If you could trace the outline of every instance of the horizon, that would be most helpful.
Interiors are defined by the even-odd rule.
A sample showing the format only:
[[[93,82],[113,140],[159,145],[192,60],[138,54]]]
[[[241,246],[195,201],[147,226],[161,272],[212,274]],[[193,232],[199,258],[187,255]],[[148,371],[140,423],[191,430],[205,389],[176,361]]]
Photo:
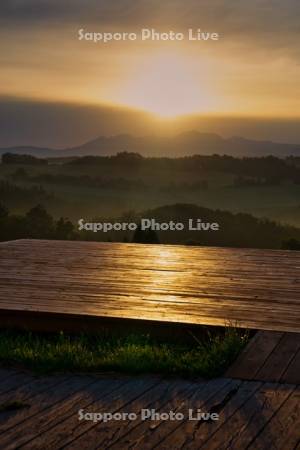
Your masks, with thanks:
[[[168,118],[158,120],[154,114],[148,113],[132,108],[93,106],[86,104],[82,105],[74,103],[34,101],[22,98],[2,97],[0,104],[0,148],[23,146],[45,147],[56,149],[62,149],[81,145],[100,136],[113,136],[123,134],[129,134],[137,137],[154,136],[173,136],[185,132],[196,131],[200,133],[216,134],[226,139],[236,136],[251,140],[270,141],[277,143],[300,145],[300,119],[252,117],[254,116],[212,115],[195,114],[180,116],[172,119]]]
[[[64,0],[46,0],[42,8],[37,0],[29,0],[23,5],[4,0],[0,6],[0,45],[1,53],[0,92],[0,146],[28,145],[63,148],[85,142],[93,136],[132,133],[143,135],[155,132],[159,134],[195,129],[228,137],[237,135],[250,139],[299,144],[300,140],[300,105],[299,84],[300,74],[297,13],[300,7],[296,0],[286,0],[283,15],[281,5],[269,0],[262,3],[255,1],[241,6],[230,0],[203,1],[200,8],[195,0],[154,2],[128,0],[125,5],[121,0],[111,3],[91,0],[87,5],[76,0],[71,6]],[[143,30],[148,30],[149,38],[143,40]],[[112,37],[105,42],[108,33]]]
[[[93,137],[76,145],[67,147],[44,147],[36,145],[20,145],[0,147],[0,150],[7,149],[18,149],[25,148],[41,149],[57,151],[66,151],[83,147],[89,144],[92,144],[102,138],[107,139],[121,138],[146,139],[154,139],[171,140],[182,137],[189,137],[189,135],[212,138],[214,137],[218,138],[222,141],[228,141],[239,140],[256,143],[262,143],[278,145],[285,145],[293,147],[300,147],[300,144],[294,143],[280,142],[267,139],[262,140],[258,139],[251,139],[244,136],[236,135],[231,135],[227,137],[224,136],[219,133],[200,131],[193,129],[171,133],[156,133],[142,134],[126,133],[106,134],[102,134]],[[127,150],[128,149],[122,150],[120,149],[120,153],[124,152],[127,153],[140,153]],[[148,157],[148,155],[143,155],[141,152],[140,156]],[[112,156],[108,154],[107,156]]]

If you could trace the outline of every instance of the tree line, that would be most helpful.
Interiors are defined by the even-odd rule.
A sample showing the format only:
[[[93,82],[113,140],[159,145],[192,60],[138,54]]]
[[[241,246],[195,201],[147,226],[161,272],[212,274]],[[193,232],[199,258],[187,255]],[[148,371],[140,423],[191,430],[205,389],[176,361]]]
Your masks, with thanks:
[[[85,231],[79,231],[75,224],[66,218],[54,219],[40,203],[23,215],[11,214],[4,205],[0,203],[0,240],[2,241],[25,238],[45,239],[81,240],[150,243],[183,244],[188,245],[223,246],[237,247],[286,249],[295,250],[300,250],[300,229],[290,226],[281,225],[269,220],[256,218],[248,214],[235,214],[227,211],[213,210],[190,204],[182,204],[168,205],[141,213],[129,212],[118,218],[105,219],[106,222],[135,222],[138,226],[136,232],[126,232],[96,233]],[[139,225],[141,218],[152,218],[159,222],[175,221],[185,223],[185,231],[162,231],[156,232],[142,231]],[[220,230],[215,232],[189,231],[187,224],[189,219],[196,219],[201,218],[207,222],[216,222],[220,224]],[[102,219],[90,219],[95,222]]]
[[[144,157],[137,153],[122,152],[114,156],[105,157],[95,156],[88,156],[78,157],[64,164],[74,166],[82,166],[93,165],[114,168],[130,168],[131,170],[146,169],[154,171],[158,169],[164,169],[172,171],[182,170],[188,172],[207,172],[211,171],[230,174],[243,177],[250,177],[264,181],[266,184],[270,183],[278,183],[285,180],[290,180],[296,184],[300,184],[300,168],[296,160],[292,158],[281,159],[273,156],[261,157],[248,157],[238,158],[226,155],[210,155],[208,156],[198,155],[174,158],[160,157]]]
[[[231,174],[240,177],[245,177],[257,179],[267,184],[278,183],[289,180],[296,184],[300,184],[300,166],[297,158],[290,157],[283,159],[274,156],[260,157],[248,157],[238,158],[226,155],[198,155],[174,158],[162,157],[144,157],[138,153],[125,152],[121,152],[113,156],[89,156],[75,157],[69,161],[61,160],[63,166],[100,166],[112,170],[128,169],[131,171],[145,169],[153,171],[165,169],[169,171],[205,172],[210,171]],[[27,155],[20,155],[7,153],[2,156],[2,164],[31,165],[47,165],[49,160]]]

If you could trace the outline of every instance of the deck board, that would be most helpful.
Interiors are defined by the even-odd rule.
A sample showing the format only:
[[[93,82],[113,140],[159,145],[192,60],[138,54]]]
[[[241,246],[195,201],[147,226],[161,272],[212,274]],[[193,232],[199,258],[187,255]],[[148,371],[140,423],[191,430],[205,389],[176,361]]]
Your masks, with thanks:
[[[293,384],[300,384],[300,334],[264,331],[260,331],[253,337],[231,366],[226,372],[226,376],[234,378],[247,380],[268,381]]]
[[[80,317],[118,318],[189,324],[223,325],[230,322],[238,326],[266,330],[300,332],[300,252],[266,250],[150,245],[57,241],[20,240],[0,243],[0,312],[10,311],[15,314],[25,312],[48,314],[76,315]]]
[[[115,449],[158,449],[181,448],[194,450],[202,448],[207,450],[255,448],[259,449],[283,448],[287,450],[294,450],[299,440],[300,411],[299,394],[299,385],[239,380],[222,377],[210,380],[185,380],[178,378],[168,379],[156,376],[129,376],[113,374],[84,375],[53,375],[45,377],[8,370],[6,378],[13,378],[14,395],[8,396],[10,401],[21,400],[26,403],[23,408],[0,410],[0,448],[11,449],[17,448],[55,450],[59,448],[87,450],[108,448]],[[105,423],[79,420],[78,410],[83,408],[85,412],[136,412],[136,420],[113,420]],[[159,413],[172,411],[183,414],[182,420],[141,420],[141,412],[142,408],[153,409]],[[219,414],[219,421],[189,421],[188,408],[205,412],[215,412]],[[5,400],[3,396],[0,400],[1,409]]]

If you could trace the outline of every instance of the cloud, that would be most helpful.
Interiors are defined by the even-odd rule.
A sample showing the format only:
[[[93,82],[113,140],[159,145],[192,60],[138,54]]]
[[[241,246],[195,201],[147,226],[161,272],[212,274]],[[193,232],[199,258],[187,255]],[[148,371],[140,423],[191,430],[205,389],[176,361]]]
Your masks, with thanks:
[[[300,16],[300,0],[253,0],[249,1],[233,0],[163,0],[101,0],[0,0],[0,21],[2,28],[6,29],[8,33],[15,28],[52,27],[87,26],[120,28],[124,29],[157,26],[179,29],[189,27],[212,28],[223,35],[224,41],[238,47],[254,47],[259,45],[274,52],[285,52],[295,58],[300,58],[299,52]]]
[[[299,22],[300,4],[299,0],[257,0],[248,1],[234,0],[176,0],[131,0],[86,0],[0,0],[0,16],[2,21],[10,25],[23,23],[24,26],[40,22],[63,21],[70,23],[81,21],[85,21],[102,24],[118,24],[143,26],[147,22],[150,26],[152,19],[160,18],[162,25],[171,21],[175,24],[194,25],[202,25],[206,24],[220,26],[229,31],[247,32],[251,27],[252,33],[263,32],[267,30],[273,30],[275,35],[283,31],[288,32],[299,32],[300,26]]]
[[[159,123],[152,116],[129,109],[97,107],[63,103],[38,102],[4,97],[0,97],[0,147],[6,147],[18,145],[31,145],[60,148],[78,145],[101,135],[107,136],[122,133],[128,133],[134,135],[147,135],[158,134],[159,132],[175,134],[185,131],[194,130],[217,133],[225,137],[236,135],[262,140],[271,140],[281,142],[286,142],[298,144],[300,140],[300,120],[242,118],[226,116],[222,117],[200,116],[183,117],[168,125],[164,123]]]
[[[300,0],[294,0],[110,0],[0,0],[0,57],[1,61],[0,84],[0,94],[39,99],[98,103],[117,102],[115,92],[126,88],[127,80],[144,68],[147,58],[161,49],[168,52],[171,47],[180,55],[188,56],[189,61],[197,62],[199,71],[211,70],[210,81],[213,88],[221,91],[229,105],[228,112],[278,115],[278,117],[299,115],[300,38]],[[152,27],[165,31],[169,30],[180,31],[191,27],[220,33],[221,39],[216,43],[199,44],[186,42],[181,46],[177,43],[162,45],[156,43],[142,44],[138,42],[116,42],[105,46],[77,41],[77,30],[82,27],[91,31],[135,31],[144,27]]]
[[[138,24],[139,20],[146,18],[149,13],[153,12],[155,7],[159,11],[159,2],[155,0],[115,0],[112,2],[105,0],[90,0],[85,2],[81,0],[73,0],[72,2],[65,0],[1,0],[0,7],[0,15],[2,23],[30,26],[36,24],[51,22],[64,22],[67,24],[86,21],[90,23],[109,24],[117,23],[132,24]]]
[[[1,0],[0,7],[0,13],[1,19],[13,22],[21,21],[30,23],[39,20],[47,21],[63,19],[71,22],[75,20],[87,19],[98,22],[119,22],[123,20],[128,23],[138,24],[141,18],[150,20],[162,13],[162,20],[167,21],[169,16],[184,22],[199,21],[199,19],[214,21],[241,30],[245,24],[251,24],[254,29],[264,29],[270,27],[288,30],[299,30],[299,20],[300,4],[298,0],[254,0],[250,1],[232,0],[178,0],[138,0],[115,0],[111,2],[104,0],[74,0],[70,1],[66,0]]]

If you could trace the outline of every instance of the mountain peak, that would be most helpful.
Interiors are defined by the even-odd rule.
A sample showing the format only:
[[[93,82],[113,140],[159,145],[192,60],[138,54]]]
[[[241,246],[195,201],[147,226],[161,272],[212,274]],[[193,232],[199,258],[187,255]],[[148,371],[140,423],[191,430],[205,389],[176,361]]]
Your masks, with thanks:
[[[300,156],[300,145],[274,143],[270,141],[258,141],[236,136],[226,139],[214,133],[203,133],[196,130],[191,130],[172,137],[160,136],[152,136],[136,137],[129,134],[121,134],[113,136],[100,136],[79,146],[74,147],[61,150],[57,150],[29,147],[19,147],[0,149],[0,155],[6,152],[17,153],[25,153],[40,157],[48,157],[85,156],[89,155],[102,156],[110,156],[125,151],[134,153],[138,153],[144,156],[167,157],[182,157],[197,154],[201,155],[222,154],[238,157],[243,157],[248,156],[259,157],[271,155],[279,157],[294,156]]]

